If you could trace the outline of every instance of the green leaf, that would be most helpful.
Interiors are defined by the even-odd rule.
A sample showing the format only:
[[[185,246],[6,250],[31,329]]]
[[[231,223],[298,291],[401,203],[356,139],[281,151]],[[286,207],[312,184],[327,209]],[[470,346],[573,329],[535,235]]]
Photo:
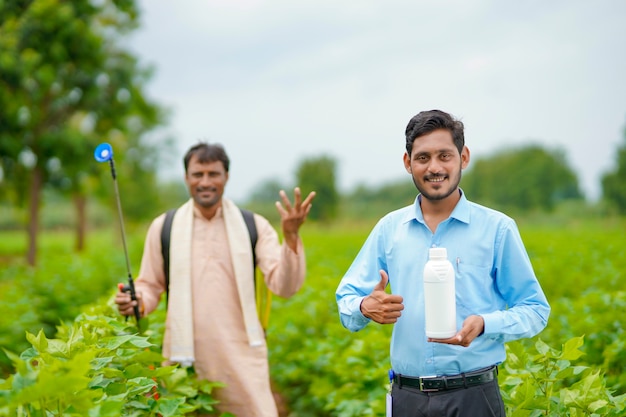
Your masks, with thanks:
[[[124,406],[124,401],[115,401],[110,398],[106,399],[108,400],[102,402],[89,410],[88,415],[90,417],[118,417],[123,415],[122,411]]]
[[[48,341],[43,331],[44,330],[40,330],[36,336],[26,331],[26,338],[37,351],[42,352],[46,351],[48,346]]]
[[[535,342],[535,347],[539,354],[547,358],[547,357],[551,357],[551,349],[543,340],[539,339]]]
[[[157,386],[156,382],[149,378],[139,377],[140,378],[135,378],[127,380],[127,391],[129,396],[136,395],[142,395],[150,392],[153,388]]]
[[[98,357],[93,359],[92,364],[94,370],[100,370],[106,367],[112,363],[114,359],[114,357],[110,356],[106,356],[102,357]]]
[[[146,376],[153,373],[146,364],[142,363],[134,363],[124,368],[124,376],[129,379]]]
[[[46,353],[53,355],[58,357],[69,358],[70,352],[69,346],[67,342],[56,339],[48,339],[48,347]]]
[[[113,351],[117,349],[121,346],[126,343],[133,338],[133,335],[124,335],[120,336],[108,337],[103,338],[98,342],[98,346],[109,351]]]
[[[178,412],[178,407],[185,403],[183,398],[177,398],[175,399],[158,399],[157,404],[156,411],[164,417],[168,417],[180,415]]]
[[[568,340],[563,346],[561,354],[560,353],[559,358],[566,360],[576,360],[585,354],[579,349],[584,343],[584,336],[575,337]]]

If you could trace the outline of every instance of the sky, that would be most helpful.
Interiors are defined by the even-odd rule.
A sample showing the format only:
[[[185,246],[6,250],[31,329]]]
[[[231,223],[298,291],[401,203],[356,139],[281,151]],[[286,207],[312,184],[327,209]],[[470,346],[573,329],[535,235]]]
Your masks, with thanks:
[[[243,201],[262,183],[274,179],[292,188],[297,167],[305,159],[328,155],[337,161],[337,183],[340,191],[349,191],[357,185],[376,187],[395,180],[409,179],[402,162],[405,146],[404,130],[410,118],[422,110],[439,109],[451,113],[465,123],[465,138],[473,159],[487,157],[505,148],[531,143],[565,151],[566,163],[576,172],[583,192],[592,201],[601,194],[600,177],[616,167],[616,148],[623,143],[626,126],[626,1],[616,0],[491,1],[487,0],[428,1],[414,0],[359,1],[295,0],[139,0],[141,26],[128,41],[143,65],[153,66],[154,74],[147,86],[147,96],[171,111],[169,124],[158,132],[176,139],[176,151],[162,164],[162,177],[183,180],[182,156],[189,147],[201,140],[223,144],[232,162],[225,196]]]

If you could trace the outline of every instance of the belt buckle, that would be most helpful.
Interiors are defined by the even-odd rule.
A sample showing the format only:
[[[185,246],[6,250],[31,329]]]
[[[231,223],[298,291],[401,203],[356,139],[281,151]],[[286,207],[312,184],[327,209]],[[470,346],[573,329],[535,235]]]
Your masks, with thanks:
[[[437,388],[425,388],[424,385],[424,381],[430,379],[434,378],[432,377],[419,377],[419,390],[423,392],[436,392],[440,390]]]

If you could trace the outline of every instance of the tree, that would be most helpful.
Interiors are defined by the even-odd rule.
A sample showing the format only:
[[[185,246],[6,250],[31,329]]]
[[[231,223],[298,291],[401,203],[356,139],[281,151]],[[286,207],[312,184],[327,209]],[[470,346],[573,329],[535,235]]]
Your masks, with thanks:
[[[409,174],[400,179],[391,181],[381,185],[375,186],[368,186],[364,184],[359,185],[343,199],[343,204],[342,208],[354,218],[365,219],[378,219],[389,212],[408,205],[413,204],[418,192]]]
[[[601,181],[603,198],[611,204],[615,206],[620,214],[626,214],[626,133],[626,129],[624,129],[624,140],[621,146],[617,147],[616,162],[617,165],[614,171],[603,174]]]
[[[260,181],[253,189],[254,190],[243,204],[248,209],[264,216],[272,223],[276,223],[280,221],[280,216],[275,207],[274,203],[279,200],[279,194],[280,190],[284,190],[289,193],[292,188],[291,186],[283,183],[278,179],[273,178]],[[291,195],[289,199],[294,199]]]
[[[280,190],[287,190],[290,188],[283,184],[277,179],[273,178],[260,182],[254,189],[249,199],[251,202],[269,205],[273,206],[273,203],[278,200]]]
[[[6,178],[14,178],[18,170],[26,170],[28,183],[28,223],[29,247],[27,257],[29,264],[35,265],[42,188],[47,185],[60,187],[63,183],[67,191],[73,195],[77,210],[79,236],[84,232],[85,193],[94,185],[88,180],[102,174],[93,165],[93,150],[104,137],[118,150],[129,152],[140,149],[143,156],[151,148],[141,143],[142,134],[159,124],[163,118],[162,110],[144,98],[143,85],[150,73],[139,68],[135,58],[117,46],[120,37],[136,28],[138,11],[133,0],[75,0],[71,2],[56,0],[14,0],[0,2],[0,151]],[[138,185],[140,180],[154,181],[145,157],[125,158],[137,189],[147,189]],[[68,180],[59,182],[60,177]]]
[[[300,187],[304,198],[310,191],[316,191],[316,197],[309,213],[309,217],[314,220],[328,221],[336,218],[338,210],[339,200],[339,196],[336,186],[336,160],[330,156],[322,155],[323,156],[307,158],[301,161],[297,169],[296,175],[297,183]]]
[[[560,150],[547,150],[538,145],[532,144],[515,149],[505,150],[496,153],[492,156],[471,161],[467,173],[464,174],[461,186],[473,200],[492,205],[502,209],[514,209],[529,210],[534,209],[551,210],[558,202],[569,199],[583,199],[576,175],[571,168],[567,165],[564,153]]]

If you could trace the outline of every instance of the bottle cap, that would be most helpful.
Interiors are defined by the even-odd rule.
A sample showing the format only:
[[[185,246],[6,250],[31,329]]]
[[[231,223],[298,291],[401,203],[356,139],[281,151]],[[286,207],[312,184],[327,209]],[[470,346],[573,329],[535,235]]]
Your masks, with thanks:
[[[430,248],[429,251],[429,258],[432,259],[446,259],[447,257],[447,252],[446,248],[437,247],[435,248]]]

